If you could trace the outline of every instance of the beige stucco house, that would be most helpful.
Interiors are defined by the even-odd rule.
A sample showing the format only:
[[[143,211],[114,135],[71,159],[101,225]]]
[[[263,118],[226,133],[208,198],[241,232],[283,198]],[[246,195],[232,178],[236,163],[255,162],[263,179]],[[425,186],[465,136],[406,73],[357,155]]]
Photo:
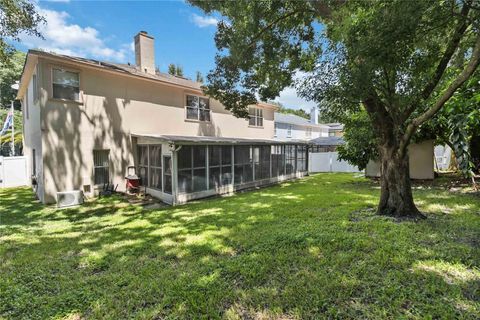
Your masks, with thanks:
[[[36,181],[37,196],[44,203],[54,203],[58,192],[80,190],[87,196],[94,196],[107,182],[117,186],[119,191],[125,190],[125,176],[129,167],[134,166],[147,192],[170,204],[177,204],[193,199],[302,176],[306,174],[307,150],[305,142],[273,140],[275,105],[260,103],[249,108],[250,120],[236,118],[217,101],[204,95],[198,82],[158,72],[155,66],[153,37],[142,31],[135,36],[135,65],[111,63],[32,50],[28,52],[17,98],[21,100],[24,118],[24,152],[29,160],[29,172]]]

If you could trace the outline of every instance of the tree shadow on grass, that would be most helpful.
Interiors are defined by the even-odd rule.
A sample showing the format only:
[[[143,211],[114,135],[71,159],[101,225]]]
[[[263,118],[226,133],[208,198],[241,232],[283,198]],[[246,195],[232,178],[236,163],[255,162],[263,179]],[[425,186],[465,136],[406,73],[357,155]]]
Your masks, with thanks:
[[[466,265],[475,265],[472,246],[445,237],[459,231],[470,233],[478,231],[478,225],[468,223],[475,221],[458,206],[450,219],[428,222],[395,224],[388,221],[350,222],[348,213],[371,205],[376,202],[377,191],[347,175],[318,175],[307,179],[230,197],[200,201],[183,206],[149,210],[124,203],[117,197],[98,199],[81,207],[59,210],[30,203],[28,192],[20,189],[25,205],[17,201],[10,191],[2,191],[2,210],[17,210],[7,214],[2,230],[0,297],[0,315],[10,318],[44,318],[74,315],[89,318],[189,318],[201,316],[208,318],[232,317],[313,318],[321,316],[374,318],[387,315],[391,317],[412,315],[473,316],[474,310],[460,310],[454,302],[461,301],[465,305],[475,305],[474,297],[461,295],[460,284],[440,285],[441,278],[429,280],[437,296],[425,296],[421,274],[429,272],[419,269],[412,273],[412,265],[421,260],[461,261]],[[445,199],[425,196],[422,200],[427,207]]]

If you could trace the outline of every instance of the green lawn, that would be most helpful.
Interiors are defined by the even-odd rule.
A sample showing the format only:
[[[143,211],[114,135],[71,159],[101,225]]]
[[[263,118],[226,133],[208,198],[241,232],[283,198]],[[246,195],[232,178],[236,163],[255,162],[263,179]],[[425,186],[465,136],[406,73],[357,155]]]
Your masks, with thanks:
[[[183,206],[148,211],[125,203],[119,198],[99,199],[78,208],[63,210],[43,206],[32,200],[32,192],[26,188],[0,190],[0,318],[10,319],[82,319],[220,318],[233,319],[361,318],[480,318],[480,196],[434,188],[415,189],[416,202],[429,219],[418,222],[400,222],[371,214],[380,193],[376,184],[351,174],[320,174],[298,181],[229,197],[206,200]]]

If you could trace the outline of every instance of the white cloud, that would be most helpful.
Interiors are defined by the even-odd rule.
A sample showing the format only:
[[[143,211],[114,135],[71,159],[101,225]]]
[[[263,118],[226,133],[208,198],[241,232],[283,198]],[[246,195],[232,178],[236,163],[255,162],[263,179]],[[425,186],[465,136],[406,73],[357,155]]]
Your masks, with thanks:
[[[285,106],[290,108],[299,109],[303,109],[309,111],[312,107],[316,107],[317,103],[312,101],[308,101],[298,96],[294,86],[285,88],[275,100],[275,101],[279,102]],[[297,71],[293,78],[295,83],[301,83],[303,79],[309,75],[304,72]]]
[[[122,45],[119,49],[109,48],[102,39],[98,31],[94,28],[88,26],[84,27],[68,22],[71,18],[69,14],[63,11],[55,11],[38,7],[38,12],[46,19],[46,23],[41,26],[40,30],[45,39],[24,35],[21,37],[21,41],[29,48],[39,48],[48,51],[52,51],[61,54],[95,58],[124,62],[131,53],[129,44]]]
[[[287,107],[297,109],[303,109],[308,112],[311,108],[316,106],[316,102],[308,101],[299,97],[298,96],[295,88],[293,87],[287,87],[280,93],[279,97],[276,98],[275,101],[278,102]]]
[[[212,26],[216,26],[218,22],[218,19],[214,18],[215,17],[202,16],[195,14],[192,15],[192,20],[194,24],[201,28]]]

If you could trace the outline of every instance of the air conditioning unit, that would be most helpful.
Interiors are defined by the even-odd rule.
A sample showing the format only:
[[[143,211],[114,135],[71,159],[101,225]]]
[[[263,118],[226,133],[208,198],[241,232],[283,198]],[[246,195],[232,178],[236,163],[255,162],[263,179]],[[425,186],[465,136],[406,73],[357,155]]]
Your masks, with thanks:
[[[57,206],[58,208],[62,208],[72,206],[83,204],[84,200],[83,193],[81,190],[73,190],[75,191],[57,192]]]

